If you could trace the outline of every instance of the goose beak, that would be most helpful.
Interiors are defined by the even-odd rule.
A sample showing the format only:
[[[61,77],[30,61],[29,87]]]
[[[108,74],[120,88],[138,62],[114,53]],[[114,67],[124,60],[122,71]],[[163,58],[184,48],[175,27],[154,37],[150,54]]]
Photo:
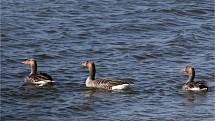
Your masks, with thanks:
[[[81,65],[82,67],[86,67],[86,63],[83,62]]]
[[[25,60],[20,63],[24,64],[28,64],[28,61]]]
[[[186,72],[185,68],[183,68],[182,67],[181,72]]]

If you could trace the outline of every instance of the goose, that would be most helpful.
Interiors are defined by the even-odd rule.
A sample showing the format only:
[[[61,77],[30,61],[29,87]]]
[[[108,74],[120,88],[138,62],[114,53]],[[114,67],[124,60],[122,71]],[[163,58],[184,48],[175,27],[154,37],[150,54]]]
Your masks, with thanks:
[[[31,84],[35,85],[42,86],[49,84],[52,84],[54,82],[51,76],[45,73],[39,72],[41,73],[37,73],[37,61],[35,59],[31,58],[30,59],[26,59],[21,62],[23,64],[25,64],[30,65],[31,71],[31,72],[25,79],[26,84]]]
[[[115,80],[107,78],[99,78],[95,79],[96,70],[94,62],[90,60],[88,60],[84,62],[83,61],[82,66],[88,69],[89,73],[89,75],[85,82],[86,87],[100,88],[110,90],[121,90],[129,88],[131,85],[128,81],[120,80]]]
[[[183,86],[182,89],[186,90],[195,91],[207,91],[208,89],[208,88],[204,81],[194,81],[195,74],[195,70],[194,67],[193,67],[189,65],[188,65],[182,69],[182,71],[189,75],[187,82],[186,80],[186,82]]]

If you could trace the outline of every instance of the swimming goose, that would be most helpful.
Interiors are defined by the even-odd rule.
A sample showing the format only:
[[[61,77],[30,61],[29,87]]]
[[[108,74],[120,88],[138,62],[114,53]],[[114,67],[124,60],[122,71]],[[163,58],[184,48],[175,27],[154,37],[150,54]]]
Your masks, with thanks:
[[[43,86],[48,84],[52,84],[54,82],[52,78],[52,77],[45,73],[39,72],[41,73],[37,73],[37,62],[36,60],[31,58],[32,59],[26,59],[20,63],[25,64],[26,64],[30,65],[31,69],[31,72],[25,79],[26,84],[32,84],[40,86]]]
[[[105,78],[101,78],[95,79],[95,76],[96,72],[95,65],[93,61],[88,60],[84,62],[83,61],[82,66],[87,68],[89,71],[89,75],[85,83],[86,85],[86,87],[90,87],[99,88],[110,90],[118,90],[125,89],[129,87],[130,87],[130,83],[126,81],[122,80],[114,80]]]
[[[189,75],[189,77],[187,81],[183,86],[182,88],[185,90],[198,91],[207,91],[208,89],[208,88],[205,83],[204,81],[194,81],[195,73],[195,69],[191,66],[187,65],[189,66],[187,66],[182,69],[185,73]]]

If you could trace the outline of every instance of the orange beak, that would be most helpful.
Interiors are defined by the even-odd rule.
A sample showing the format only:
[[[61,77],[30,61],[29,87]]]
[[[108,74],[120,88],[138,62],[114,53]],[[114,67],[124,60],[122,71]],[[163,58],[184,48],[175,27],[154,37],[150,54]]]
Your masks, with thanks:
[[[23,61],[20,63],[25,64],[29,64],[27,60]]]
[[[182,72],[186,72],[186,69],[185,71],[186,68],[182,68],[181,71]]]
[[[86,67],[86,63],[84,61],[81,65],[84,67]]]

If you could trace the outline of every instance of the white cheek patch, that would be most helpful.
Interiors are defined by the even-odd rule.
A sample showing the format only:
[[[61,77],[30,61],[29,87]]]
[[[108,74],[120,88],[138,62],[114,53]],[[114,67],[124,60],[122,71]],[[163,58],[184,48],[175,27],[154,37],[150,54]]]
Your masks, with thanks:
[[[120,90],[125,89],[131,86],[128,84],[123,84],[121,85],[114,86],[113,85],[112,90]]]

